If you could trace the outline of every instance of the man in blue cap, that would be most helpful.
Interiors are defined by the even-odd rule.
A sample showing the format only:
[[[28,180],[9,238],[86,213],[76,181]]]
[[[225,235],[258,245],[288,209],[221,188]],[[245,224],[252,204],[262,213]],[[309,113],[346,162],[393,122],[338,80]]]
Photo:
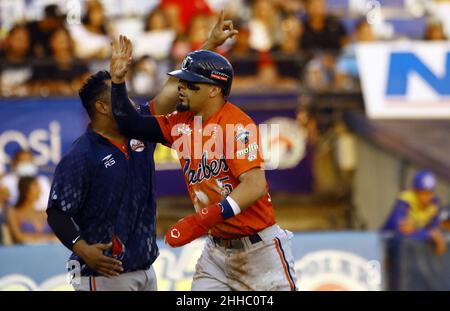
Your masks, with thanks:
[[[393,232],[398,236],[410,237],[419,240],[431,240],[435,243],[437,255],[443,254],[447,249],[444,236],[440,228],[440,203],[435,193],[436,177],[430,171],[424,170],[420,170],[414,176],[412,182],[412,189],[401,192],[398,196],[393,209],[388,219],[382,228],[383,232]]]

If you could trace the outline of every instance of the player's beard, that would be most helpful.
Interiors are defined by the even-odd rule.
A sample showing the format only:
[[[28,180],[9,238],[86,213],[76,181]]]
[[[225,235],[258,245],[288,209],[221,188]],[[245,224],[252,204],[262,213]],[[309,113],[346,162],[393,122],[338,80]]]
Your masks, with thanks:
[[[176,111],[182,112],[184,111],[188,111],[190,110],[190,106],[189,103],[184,104],[183,102],[179,101],[176,106]]]

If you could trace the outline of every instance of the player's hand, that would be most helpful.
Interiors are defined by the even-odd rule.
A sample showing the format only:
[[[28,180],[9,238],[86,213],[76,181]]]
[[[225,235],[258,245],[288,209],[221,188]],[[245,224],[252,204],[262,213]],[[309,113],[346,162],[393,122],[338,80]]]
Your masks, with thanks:
[[[111,43],[112,55],[110,65],[110,73],[112,81],[117,84],[121,83],[125,81],[125,77],[128,71],[131,64],[132,58],[132,44],[130,40],[124,35],[120,35],[118,39],[116,37]]]
[[[196,218],[196,214],[185,217],[172,226],[170,228],[166,234],[165,238],[165,242],[172,247],[179,247],[189,243],[198,238],[206,234],[208,229],[203,226],[198,222]]]
[[[91,245],[87,244],[84,240],[80,240],[74,245],[73,249],[76,254],[79,255],[88,266],[96,271],[100,274],[106,277],[118,276],[123,270],[121,261],[115,259],[104,255],[103,252],[112,248],[112,243],[105,244],[99,243]]]
[[[416,230],[416,228],[412,222],[408,220],[404,220],[400,222],[399,225],[400,232],[406,235],[409,235],[415,232]]]
[[[440,230],[436,229],[431,231],[430,235],[435,245],[435,253],[440,256],[441,255],[442,255],[448,250],[446,240],[444,236]]]
[[[204,235],[213,227],[217,224],[223,221],[219,204],[213,204],[202,209],[197,213],[183,218],[170,228],[166,234],[165,239],[166,243],[173,247],[179,247],[189,243],[198,238]]]
[[[233,24],[231,20],[224,20],[224,14],[223,9],[220,14],[217,22],[213,28],[206,42],[201,49],[211,50],[223,44],[227,39],[236,35],[239,32],[233,28]]]

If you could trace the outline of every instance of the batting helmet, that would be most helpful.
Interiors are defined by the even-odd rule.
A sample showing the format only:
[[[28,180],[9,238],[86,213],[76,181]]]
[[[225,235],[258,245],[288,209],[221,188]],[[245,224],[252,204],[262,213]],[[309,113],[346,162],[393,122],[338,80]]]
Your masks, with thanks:
[[[436,185],[436,179],[434,175],[434,174],[429,171],[425,170],[420,170],[414,175],[413,180],[413,188],[416,190],[426,190],[430,191],[434,190],[434,189]]]
[[[195,83],[202,83],[218,85],[222,88],[224,96],[229,96],[233,78],[233,71],[232,66],[228,60],[222,56],[214,52],[207,50],[198,50],[188,54],[184,59],[180,70],[176,70],[168,73],[168,75],[176,77],[183,80]]]

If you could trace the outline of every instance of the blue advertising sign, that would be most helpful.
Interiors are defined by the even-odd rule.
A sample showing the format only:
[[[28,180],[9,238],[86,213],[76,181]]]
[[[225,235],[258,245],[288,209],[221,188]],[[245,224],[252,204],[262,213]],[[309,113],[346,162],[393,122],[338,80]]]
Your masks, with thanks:
[[[413,118],[424,119],[435,118],[448,119],[450,115],[450,44],[443,41],[439,42],[400,41],[396,42],[386,42],[362,43],[357,45],[356,52],[359,71],[367,114],[371,118],[402,118],[409,119]]]
[[[86,127],[88,122],[84,109],[76,98],[59,99],[51,98],[46,99],[14,99],[2,100],[0,106],[0,165],[7,166],[10,162],[11,155],[20,149],[29,149],[34,153],[36,164],[42,167],[49,169],[54,168],[61,158],[62,154],[67,151],[74,140],[83,132]]]
[[[390,56],[388,74],[388,80],[386,90],[387,96],[407,96],[407,91],[408,81],[413,74],[420,76],[435,92],[442,96],[450,96],[450,54],[448,51],[445,56],[444,73],[435,74],[415,53],[409,52],[393,52]]]
[[[36,98],[32,99],[4,99],[0,105],[0,171],[7,169],[13,154],[20,148],[29,149],[34,153],[36,162],[41,167],[41,173],[48,174],[50,177],[61,158],[69,149],[73,141],[81,135],[85,130],[89,121],[83,107],[77,98]],[[280,138],[277,142],[275,148],[279,151],[276,160],[279,165],[277,170],[267,170],[267,177],[272,193],[281,192],[294,193],[312,191],[313,184],[311,156],[305,149],[305,131],[298,128],[295,121],[295,111],[291,109],[282,109],[274,111],[248,111],[249,115],[258,123],[270,123],[279,125]],[[156,191],[159,196],[172,195],[188,195],[179,162],[176,154],[166,147],[158,145],[155,151],[156,175]],[[270,133],[263,138],[271,144],[272,140]]]

